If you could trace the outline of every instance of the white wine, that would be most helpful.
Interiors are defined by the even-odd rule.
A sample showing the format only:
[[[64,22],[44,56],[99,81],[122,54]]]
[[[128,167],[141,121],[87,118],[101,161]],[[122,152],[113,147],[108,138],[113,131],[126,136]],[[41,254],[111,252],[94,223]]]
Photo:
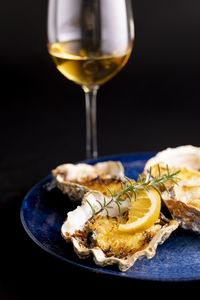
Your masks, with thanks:
[[[122,68],[126,63],[131,53],[132,43],[128,44],[126,51],[123,52],[117,51],[111,54],[103,54],[98,51],[90,51],[82,47],[80,41],[74,39],[73,41],[61,43],[48,44],[48,50],[54,61],[58,70],[66,77],[71,80],[80,85],[100,85],[106,82],[122,69]]]

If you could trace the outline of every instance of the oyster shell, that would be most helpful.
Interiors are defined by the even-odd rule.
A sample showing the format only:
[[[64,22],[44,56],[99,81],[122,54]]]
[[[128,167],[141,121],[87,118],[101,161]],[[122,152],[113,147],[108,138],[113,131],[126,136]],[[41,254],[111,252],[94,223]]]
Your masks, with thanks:
[[[156,154],[155,156],[148,160],[145,166],[145,170],[149,169],[151,165],[152,166],[162,162],[166,164],[170,167],[179,168],[184,168],[191,169],[200,170],[200,148],[190,145],[184,145],[186,146],[182,146],[174,148],[168,148]]]
[[[192,146],[182,146],[173,149],[169,148],[159,153],[148,161],[145,166],[145,174],[151,166],[152,170],[152,175],[156,176],[158,171],[157,166],[153,163],[159,164],[161,171],[166,171],[166,164],[173,170],[180,170],[178,176],[180,179],[177,186],[172,183],[168,186],[169,192],[164,191],[161,193],[161,197],[167,207],[173,218],[179,222],[182,228],[191,230],[200,233],[200,172],[197,170],[200,170],[200,148]]]
[[[121,206],[120,213],[116,203],[110,198],[97,191],[93,191],[85,194],[82,205],[77,207],[74,211],[69,212],[66,220],[61,229],[61,234],[66,241],[71,241],[75,251],[80,258],[86,258],[92,254],[96,264],[103,266],[114,264],[117,264],[121,271],[125,271],[131,267],[138,258],[145,257],[149,259],[155,255],[158,244],[162,244],[178,226],[178,222],[174,220],[170,220],[161,217],[153,226],[146,230],[147,231],[132,234],[119,232],[116,228],[116,224],[124,219],[130,203],[129,199],[126,199]],[[102,208],[106,205],[109,212]]]
[[[94,165],[84,164],[86,163],[72,164],[62,164],[55,169],[51,171],[56,181],[58,187],[63,193],[68,195],[70,199],[77,201],[82,200],[84,194],[92,190],[97,190],[101,189],[101,191],[105,193],[105,186],[114,183],[119,183],[124,177],[124,169],[122,164],[118,161],[107,161],[103,162],[100,162]],[[102,190],[104,186],[104,191]]]

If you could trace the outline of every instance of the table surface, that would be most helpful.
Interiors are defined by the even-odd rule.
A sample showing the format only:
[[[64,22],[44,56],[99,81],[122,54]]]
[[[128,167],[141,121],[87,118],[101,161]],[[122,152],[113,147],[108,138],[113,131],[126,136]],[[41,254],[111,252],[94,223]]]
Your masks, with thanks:
[[[19,48],[16,52],[16,57],[12,57],[11,52],[2,50],[1,71],[4,76],[1,81],[0,138],[0,196],[1,248],[0,299],[30,299],[42,294],[45,298],[50,295],[67,296],[69,292],[74,286],[76,295],[90,295],[90,290],[94,286],[99,294],[117,296],[119,290],[132,289],[134,293],[142,290],[144,294],[154,293],[156,289],[163,289],[167,296],[180,289],[184,291],[197,289],[199,283],[164,283],[127,280],[105,276],[79,269],[55,258],[38,247],[28,236],[21,225],[19,213],[24,196],[31,187],[50,173],[51,169],[64,162],[76,162],[85,159],[85,115],[84,96],[81,88],[64,78],[56,69],[43,46],[39,46],[44,35],[35,36],[33,24],[35,19],[32,15],[32,20],[25,20],[28,29],[32,30],[32,39],[37,41],[37,48],[32,47],[30,55],[20,54]],[[171,64],[164,61],[164,51],[161,64],[155,53],[151,51],[152,57],[157,63],[149,60],[150,54],[145,53],[141,43],[145,33],[141,25],[141,35],[136,46],[136,59],[132,56],[128,64],[118,75],[99,90],[98,97],[98,143],[100,156],[114,154],[149,151],[158,151],[169,146],[173,147],[186,144],[200,146],[199,131],[200,125],[199,110],[200,88],[200,73],[199,62],[195,65],[192,60],[185,65],[175,50],[176,56]],[[27,35],[23,24],[18,23],[18,28],[14,23],[10,23],[11,29],[7,29],[9,34],[13,28],[23,31],[24,41]],[[138,26],[142,24],[142,19],[136,11]],[[148,65],[141,59],[148,56]],[[16,11],[12,10],[14,21],[17,10],[15,6]],[[139,0],[135,5],[139,9]],[[188,53],[192,58],[192,50]]]

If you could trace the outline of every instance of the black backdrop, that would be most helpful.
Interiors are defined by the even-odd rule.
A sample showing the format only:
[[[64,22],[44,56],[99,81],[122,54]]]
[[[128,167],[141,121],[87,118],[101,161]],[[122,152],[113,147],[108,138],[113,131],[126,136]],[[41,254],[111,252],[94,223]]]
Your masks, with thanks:
[[[17,299],[35,297],[40,291],[45,294],[66,290],[75,282],[87,293],[92,279],[103,286],[113,288],[118,281],[121,288],[130,286],[135,289],[144,285],[155,288],[158,284],[152,284],[106,278],[74,269],[45,253],[32,242],[23,230],[19,218],[19,210],[23,197],[29,188],[49,173],[51,169],[63,162],[75,162],[85,158],[85,116],[84,95],[80,88],[63,77],[56,69],[47,53],[46,44],[46,17],[47,1],[2,1],[0,12],[0,68],[1,72],[0,147],[0,188],[1,254],[0,299]],[[200,146],[199,133],[200,124],[199,113],[200,83],[200,2],[196,0],[161,0],[133,0],[136,36],[133,52],[126,67],[114,78],[100,89],[98,96],[98,131],[99,155],[144,151],[156,151],[167,147],[188,144]],[[173,289],[178,285],[167,284]],[[165,289],[166,285],[158,285]]]

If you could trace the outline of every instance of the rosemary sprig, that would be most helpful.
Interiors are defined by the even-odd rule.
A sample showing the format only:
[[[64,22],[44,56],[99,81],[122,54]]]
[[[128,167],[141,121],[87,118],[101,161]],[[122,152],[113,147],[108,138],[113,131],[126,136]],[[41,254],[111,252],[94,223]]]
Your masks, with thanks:
[[[129,177],[124,176],[126,180],[127,181],[121,182],[121,190],[117,195],[116,193],[111,191],[109,187],[105,186],[109,192],[111,196],[111,200],[107,203],[104,197],[104,203],[103,205],[100,201],[96,200],[99,204],[101,208],[97,211],[95,211],[94,207],[86,200],[90,207],[92,211],[93,216],[98,214],[104,210],[106,211],[107,215],[109,215],[108,208],[112,208],[114,207],[110,205],[113,201],[117,206],[120,214],[121,212],[121,208],[122,202],[123,202],[129,198],[130,202],[133,196],[136,202],[137,198],[137,193],[140,191],[149,191],[150,187],[152,187],[160,194],[162,190],[169,192],[169,191],[166,185],[167,182],[171,182],[175,184],[178,184],[179,177],[177,176],[180,172],[180,170],[173,172],[170,171],[167,164],[166,171],[167,169],[166,173],[162,174],[160,168],[159,163],[158,166],[158,175],[154,177],[152,175],[152,170],[150,167],[149,173],[145,176],[143,176],[139,175],[137,182],[133,182]]]

